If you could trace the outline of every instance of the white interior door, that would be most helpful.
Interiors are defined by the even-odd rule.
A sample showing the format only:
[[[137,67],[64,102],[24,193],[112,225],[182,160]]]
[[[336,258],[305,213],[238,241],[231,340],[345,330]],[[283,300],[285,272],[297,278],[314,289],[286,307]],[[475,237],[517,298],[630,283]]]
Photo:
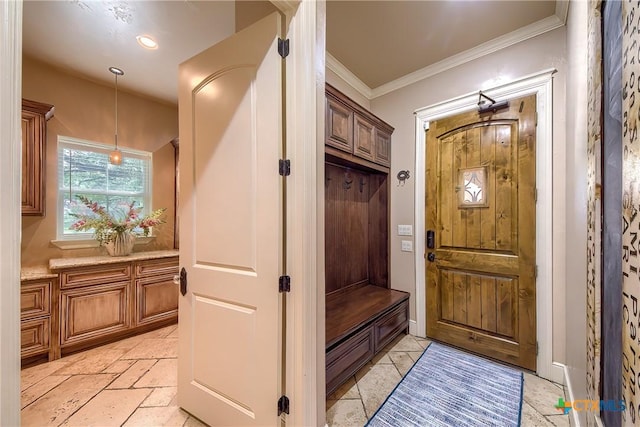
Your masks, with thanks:
[[[275,13],[188,60],[179,67],[180,184],[181,230],[180,266],[187,272],[187,293],[180,298],[178,397],[179,405],[208,424],[229,426],[274,425],[278,422],[277,403],[281,390],[282,354],[282,322],[278,283],[282,263],[283,239],[282,216],[282,178],[277,171],[282,149],[281,77],[282,60],[277,51],[277,42],[281,24],[279,15]]]

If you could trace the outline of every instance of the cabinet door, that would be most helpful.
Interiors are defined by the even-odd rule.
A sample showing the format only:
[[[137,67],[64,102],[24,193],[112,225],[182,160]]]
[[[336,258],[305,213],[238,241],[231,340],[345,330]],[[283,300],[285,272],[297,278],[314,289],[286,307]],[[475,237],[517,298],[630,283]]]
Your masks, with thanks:
[[[44,187],[45,171],[46,131],[46,121],[52,116],[53,106],[23,99],[22,106],[22,214],[42,216],[45,214],[45,191]]]
[[[374,125],[356,113],[354,116],[354,145],[353,154],[364,159],[372,161],[374,160],[375,129]]]
[[[171,319],[177,319],[178,311],[178,299],[179,291],[178,286],[173,281],[173,274],[136,280],[136,322],[138,325],[151,323]]]
[[[61,295],[61,303],[60,307],[61,319],[61,346],[70,345],[110,335],[127,329],[130,324],[130,317],[128,313],[128,294],[130,287],[130,282],[121,282],[111,284],[91,286],[69,290],[62,290]]]
[[[379,164],[390,167],[391,143],[391,135],[388,133],[380,129],[376,129],[375,146],[375,152],[374,161]]]
[[[325,132],[327,145],[340,149],[352,154],[353,146],[353,112],[341,103],[328,96],[326,99],[326,128]]]

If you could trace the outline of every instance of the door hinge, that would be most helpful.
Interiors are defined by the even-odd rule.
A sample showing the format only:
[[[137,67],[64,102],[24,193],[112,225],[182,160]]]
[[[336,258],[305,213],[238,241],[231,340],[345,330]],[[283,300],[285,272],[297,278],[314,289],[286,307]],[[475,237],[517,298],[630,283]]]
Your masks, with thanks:
[[[291,171],[290,160],[286,159],[287,160],[280,159],[279,162],[279,174],[282,176],[289,176]]]
[[[534,202],[537,203],[538,199],[538,190],[536,187],[534,190]]]
[[[291,285],[290,287],[290,285],[291,281],[290,276],[284,275],[285,276],[280,276],[279,281],[279,292],[283,293],[284,292],[290,292]]]
[[[538,265],[536,265],[534,269],[534,279],[537,279],[538,275]]]
[[[536,342],[536,356],[538,355],[539,351],[539,344],[540,343]]]
[[[279,398],[277,406],[278,406],[278,416],[279,416],[284,412],[285,414],[289,414],[290,406],[289,402],[289,398],[284,395]]]
[[[288,38],[284,40],[280,38],[278,38],[278,51],[279,55],[283,58],[286,58],[289,54],[289,50],[290,42]]]

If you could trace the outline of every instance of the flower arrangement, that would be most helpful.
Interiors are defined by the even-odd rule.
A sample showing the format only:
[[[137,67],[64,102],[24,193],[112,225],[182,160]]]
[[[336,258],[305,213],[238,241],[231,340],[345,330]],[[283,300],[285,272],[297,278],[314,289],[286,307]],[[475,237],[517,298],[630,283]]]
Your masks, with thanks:
[[[104,207],[82,195],[77,195],[78,199],[81,201],[85,208],[82,212],[73,213],[69,214],[77,219],[69,228],[78,231],[93,231],[94,237],[101,245],[111,242],[118,236],[127,233],[138,235],[148,236],[151,227],[164,223],[165,221],[160,218],[166,209],[162,208],[154,211],[143,217],[139,215],[143,207],[135,207],[135,202],[118,204],[109,211]]]

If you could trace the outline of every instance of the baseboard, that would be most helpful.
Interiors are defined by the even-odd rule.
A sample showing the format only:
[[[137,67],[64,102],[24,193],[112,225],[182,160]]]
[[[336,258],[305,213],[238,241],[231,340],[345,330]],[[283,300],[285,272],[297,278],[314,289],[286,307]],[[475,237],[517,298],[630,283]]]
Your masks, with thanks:
[[[412,335],[417,336],[417,322],[414,320],[409,320],[409,333]]]
[[[565,374],[564,370],[565,366],[565,365],[557,362],[553,362],[552,364],[551,371],[551,378],[547,378],[550,380],[554,382],[559,384],[566,385]]]
[[[562,365],[563,370],[564,374],[564,384],[566,388],[568,395],[568,400],[572,402],[575,400],[575,395],[574,391],[568,370],[566,365]],[[571,410],[569,413],[570,418],[570,423],[572,427],[581,427],[581,423],[576,410]]]

